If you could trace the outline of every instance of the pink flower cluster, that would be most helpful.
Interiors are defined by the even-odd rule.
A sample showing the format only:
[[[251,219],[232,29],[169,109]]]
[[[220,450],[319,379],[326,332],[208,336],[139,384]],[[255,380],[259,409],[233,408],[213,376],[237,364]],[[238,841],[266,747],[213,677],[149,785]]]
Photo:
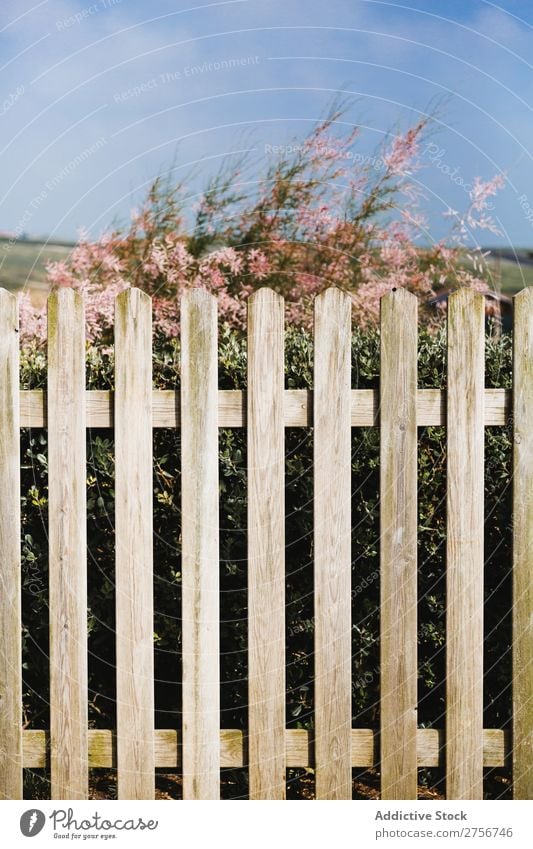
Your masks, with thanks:
[[[240,169],[213,182],[196,208],[195,223],[186,231],[187,214],[178,191],[155,182],[142,209],[134,211],[128,231],[110,233],[93,242],[84,233],[67,261],[50,263],[47,276],[52,287],[71,286],[85,295],[88,341],[108,343],[112,340],[115,296],[127,286],[139,286],[153,298],[155,332],[171,338],[179,333],[179,294],[188,287],[202,287],[217,295],[221,319],[236,328],[245,328],[247,298],[258,286],[269,285],[285,297],[289,322],[306,326],[312,323],[312,298],[327,286],[336,285],[352,294],[355,321],[362,326],[378,323],[380,297],[392,288],[402,286],[419,295],[423,304],[446,286],[469,286],[482,291],[487,290],[485,254],[474,249],[471,272],[466,267],[464,245],[474,230],[498,231],[488,201],[503,185],[503,177],[473,182],[469,208],[462,214],[449,210],[454,222],[449,238],[424,249],[417,243],[426,230],[419,188],[409,178],[420,166],[418,159],[424,121],[386,144],[378,157],[355,156],[353,147],[359,131],[340,137],[334,131],[340,112],[333,112],[304,142],[269,165],[257,193],[246,195]],[[33,308],[28,297],[22,297],[21,324],[24,341],[45,339],[46,330],[44,311]]]
[[[162,241],[155,240],[145,251],[144,261],[137,267],[135,284],[147,290],[153,299],[155,331],[167,337],[176,337],[179,330],[178,307],[180,291],[191,286],[204,288],[217,295],[222,316],[233,326],[244,327],[246,319],[246,297],[255,287],[248,281],[265,279],[269,270],[269,263],[265,253],[255,248],[240,252],[228,247],[213,251],[198,260],[189,253],[183,241],[166,236]],[[115,297],[131,284],[123,272],[126,262],[120,257],[127,245],[104,236],[99,242],[79,242],[66,262],[51,262],[47,268],[49,281],[52,287],[70,286],[84,294],[86,317],[86,333],[89,343],[110,338],[114,322]],[[21,332],[23,341],[44,341],[46,337],[46,308],[34,306],[27,292],[20,299]],[[239,296],[233,295],[228,286],[229,279],[237,275],[242,278]]]

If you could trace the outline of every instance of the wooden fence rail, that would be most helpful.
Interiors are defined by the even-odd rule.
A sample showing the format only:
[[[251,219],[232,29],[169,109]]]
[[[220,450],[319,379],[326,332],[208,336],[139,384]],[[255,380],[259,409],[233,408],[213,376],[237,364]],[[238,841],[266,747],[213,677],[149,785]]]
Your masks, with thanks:
[[[221,767],[248,767],[251,799],[284,799],[287,767],[315,767],[317,796],[320,800],[352,798],[352,767],[380,766],[383,799],[416,799],[418,767],[446,766],[448,799],[483,798],[483,767],[512,765],[514,798],[533,799],[533,288],[515,296],[513,390],[484,389],[484,296],[463,289],[449,298],[447,391],[417,389],[417,314],[415,297],[400,289],[382,298],[380,390],[351,390],[350,298],[331,288],[315,299],[314,391],[284,390],[284,300],[268,288],[258,291],[249,301],[247,393],[217,389],[217,307],[215,298],[200,289],[186,292],[181,303],[181,392],[152,390],[151,301],[137,289],[120,294],[115,304],[115,392],[85,391],[84,310],[81,295],[65,290],[50,296],[48,308],[48,391],[20,391],[17,298],[0,289],[0,767],[0,799],[22,799],[23,769],[50,766],[52,799],[86,799],[89,767],[117,767],[119,798],[153,799],[156,767],[182,768],[184,799],[219,799]],[[484,428],[513,422],[513,730],[483,729],[483,528]],[[314,533],[315,699],[313,732],[285,728],[285,636],[284,447],[285,427],[314,427]],[[447,428],[447,515],[446,728],[417,728],[417,426],[442,425]],[[351,427],[380,427],[381,729],[351,728]],[[183,726],[181,732],[154,728],[152,496],[152,427],[181,428],[182,528]],[[88,729],[87,711],[86,431],[88,427],[115,428],[117,729]],[[248,732],[220,728],[219,617],[218,434],[218,427],[248,428]],[[22,729],[20,483],[20,427],[49,428],[50,731]]]

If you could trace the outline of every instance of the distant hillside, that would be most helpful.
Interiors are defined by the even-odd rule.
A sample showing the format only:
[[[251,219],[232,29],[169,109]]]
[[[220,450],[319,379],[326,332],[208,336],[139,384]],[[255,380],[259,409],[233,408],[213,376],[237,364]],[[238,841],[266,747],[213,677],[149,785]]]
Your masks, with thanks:
[[[35,291],[47,291],[45,264],[51,260],[61,260],[68,256],[74,245],[67,242],[46,242],[28,239],[10,242],[9,238],[0,236],[0,286],[11,289],[28,287]],[[533,249],[487,248],[490,252],[487,262],[491,272],[491,288],[512,295],[524,287],[533,285]],[[471,268],[466,252],[464,265]]]
[[[524,287],[533,285],[533,249],[517,248],[486,248],[491,254],[486,258],[492,275],[491,288],[512,295],[519,291]]]
[[[73,244],[62,242],[57,243],[28,240],[20,240],[12,243],[8,238],[0,238],[0,286],[10,289],[16,289],[22,287],[28,287],[41,290],[46,288],[46,277],[45,264],[51,260],[60,260],[66,258],[72,249]]]

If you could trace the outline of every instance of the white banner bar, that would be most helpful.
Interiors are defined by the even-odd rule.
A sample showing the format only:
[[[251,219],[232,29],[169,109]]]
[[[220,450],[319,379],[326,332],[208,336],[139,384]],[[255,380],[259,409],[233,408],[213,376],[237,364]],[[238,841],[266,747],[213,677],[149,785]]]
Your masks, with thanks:
[[[157,802],[95,801],[53,802],[5,801],[1,804],[2,844],[9,847],[28,846],[28,840],[35,837],[34,847],[57,846],[68,840],[82,845],[108,845],[124,847],[197,847],[211,846],[217,849],[272,849],[273,841],[280,846],[300,846],[306,849],[324,849],[348,841],[352,849],[366,849],[370,847],[429,847],[433,846],[522,848],[531,845],[532,802],[502,801],[497,803],[432,801],[406,802],[349,801],[304,803],[300,802]]]

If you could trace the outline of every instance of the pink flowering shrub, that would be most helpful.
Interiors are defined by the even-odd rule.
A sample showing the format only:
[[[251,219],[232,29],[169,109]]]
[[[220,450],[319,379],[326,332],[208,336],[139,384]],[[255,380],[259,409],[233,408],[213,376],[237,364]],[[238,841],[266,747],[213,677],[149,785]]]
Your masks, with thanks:
[[[128,286],[139,286],[153,297],[155,332],[174,337],[179,333],[179,293],[189,287],[202,287],[217,295],[221,319],[237,329],[245,326],[247,296],[261,285],[269,285],[286,297],[288,321],[308,327],[312,320],[312,298],[327,286],[336,285],[352,294],[355,321],[363,327],[377,324],[380,296],[393,287],[405,287],[420,296],[422,305],[445,287],[463,285],[483,291],[488,288],[484,254],[475,250],[471,271],[464,266],[464,243],[473,230],[483,228],[496,233],[496,226],[489,213],[489,199],[504,183],[500,176],[488,182],[475,179],[468,208],[462,212],[448,210],[452,225],[449,237],[424,249],[417,244],[426,227],[420,207],[424,198],[412,175],[420,168],[419,149],[426,124],[423,120],[404,135],[398,135],[373,158],[353,154],[358,130],[340,138],[333,133],[341,112],[333,111],[304,142],[269,163],[262,180],[249,180],[241,168],[223,170],[206,188],[193,214],[188,210],[184,184],[175,188],[157,179],[141,209],[133,212],[129,227],[105,235],[94,243],[83,234],[67,261],[50,263],[47,271],[52,287],[70,286],[85,293],[88,340],[105,342],[111,340],[115,295]],[[23,339],[44,339],[46,329],[44,316],[24,297],[20,308]],[[435,321],[435,315],[427,313],[427,321]]]

